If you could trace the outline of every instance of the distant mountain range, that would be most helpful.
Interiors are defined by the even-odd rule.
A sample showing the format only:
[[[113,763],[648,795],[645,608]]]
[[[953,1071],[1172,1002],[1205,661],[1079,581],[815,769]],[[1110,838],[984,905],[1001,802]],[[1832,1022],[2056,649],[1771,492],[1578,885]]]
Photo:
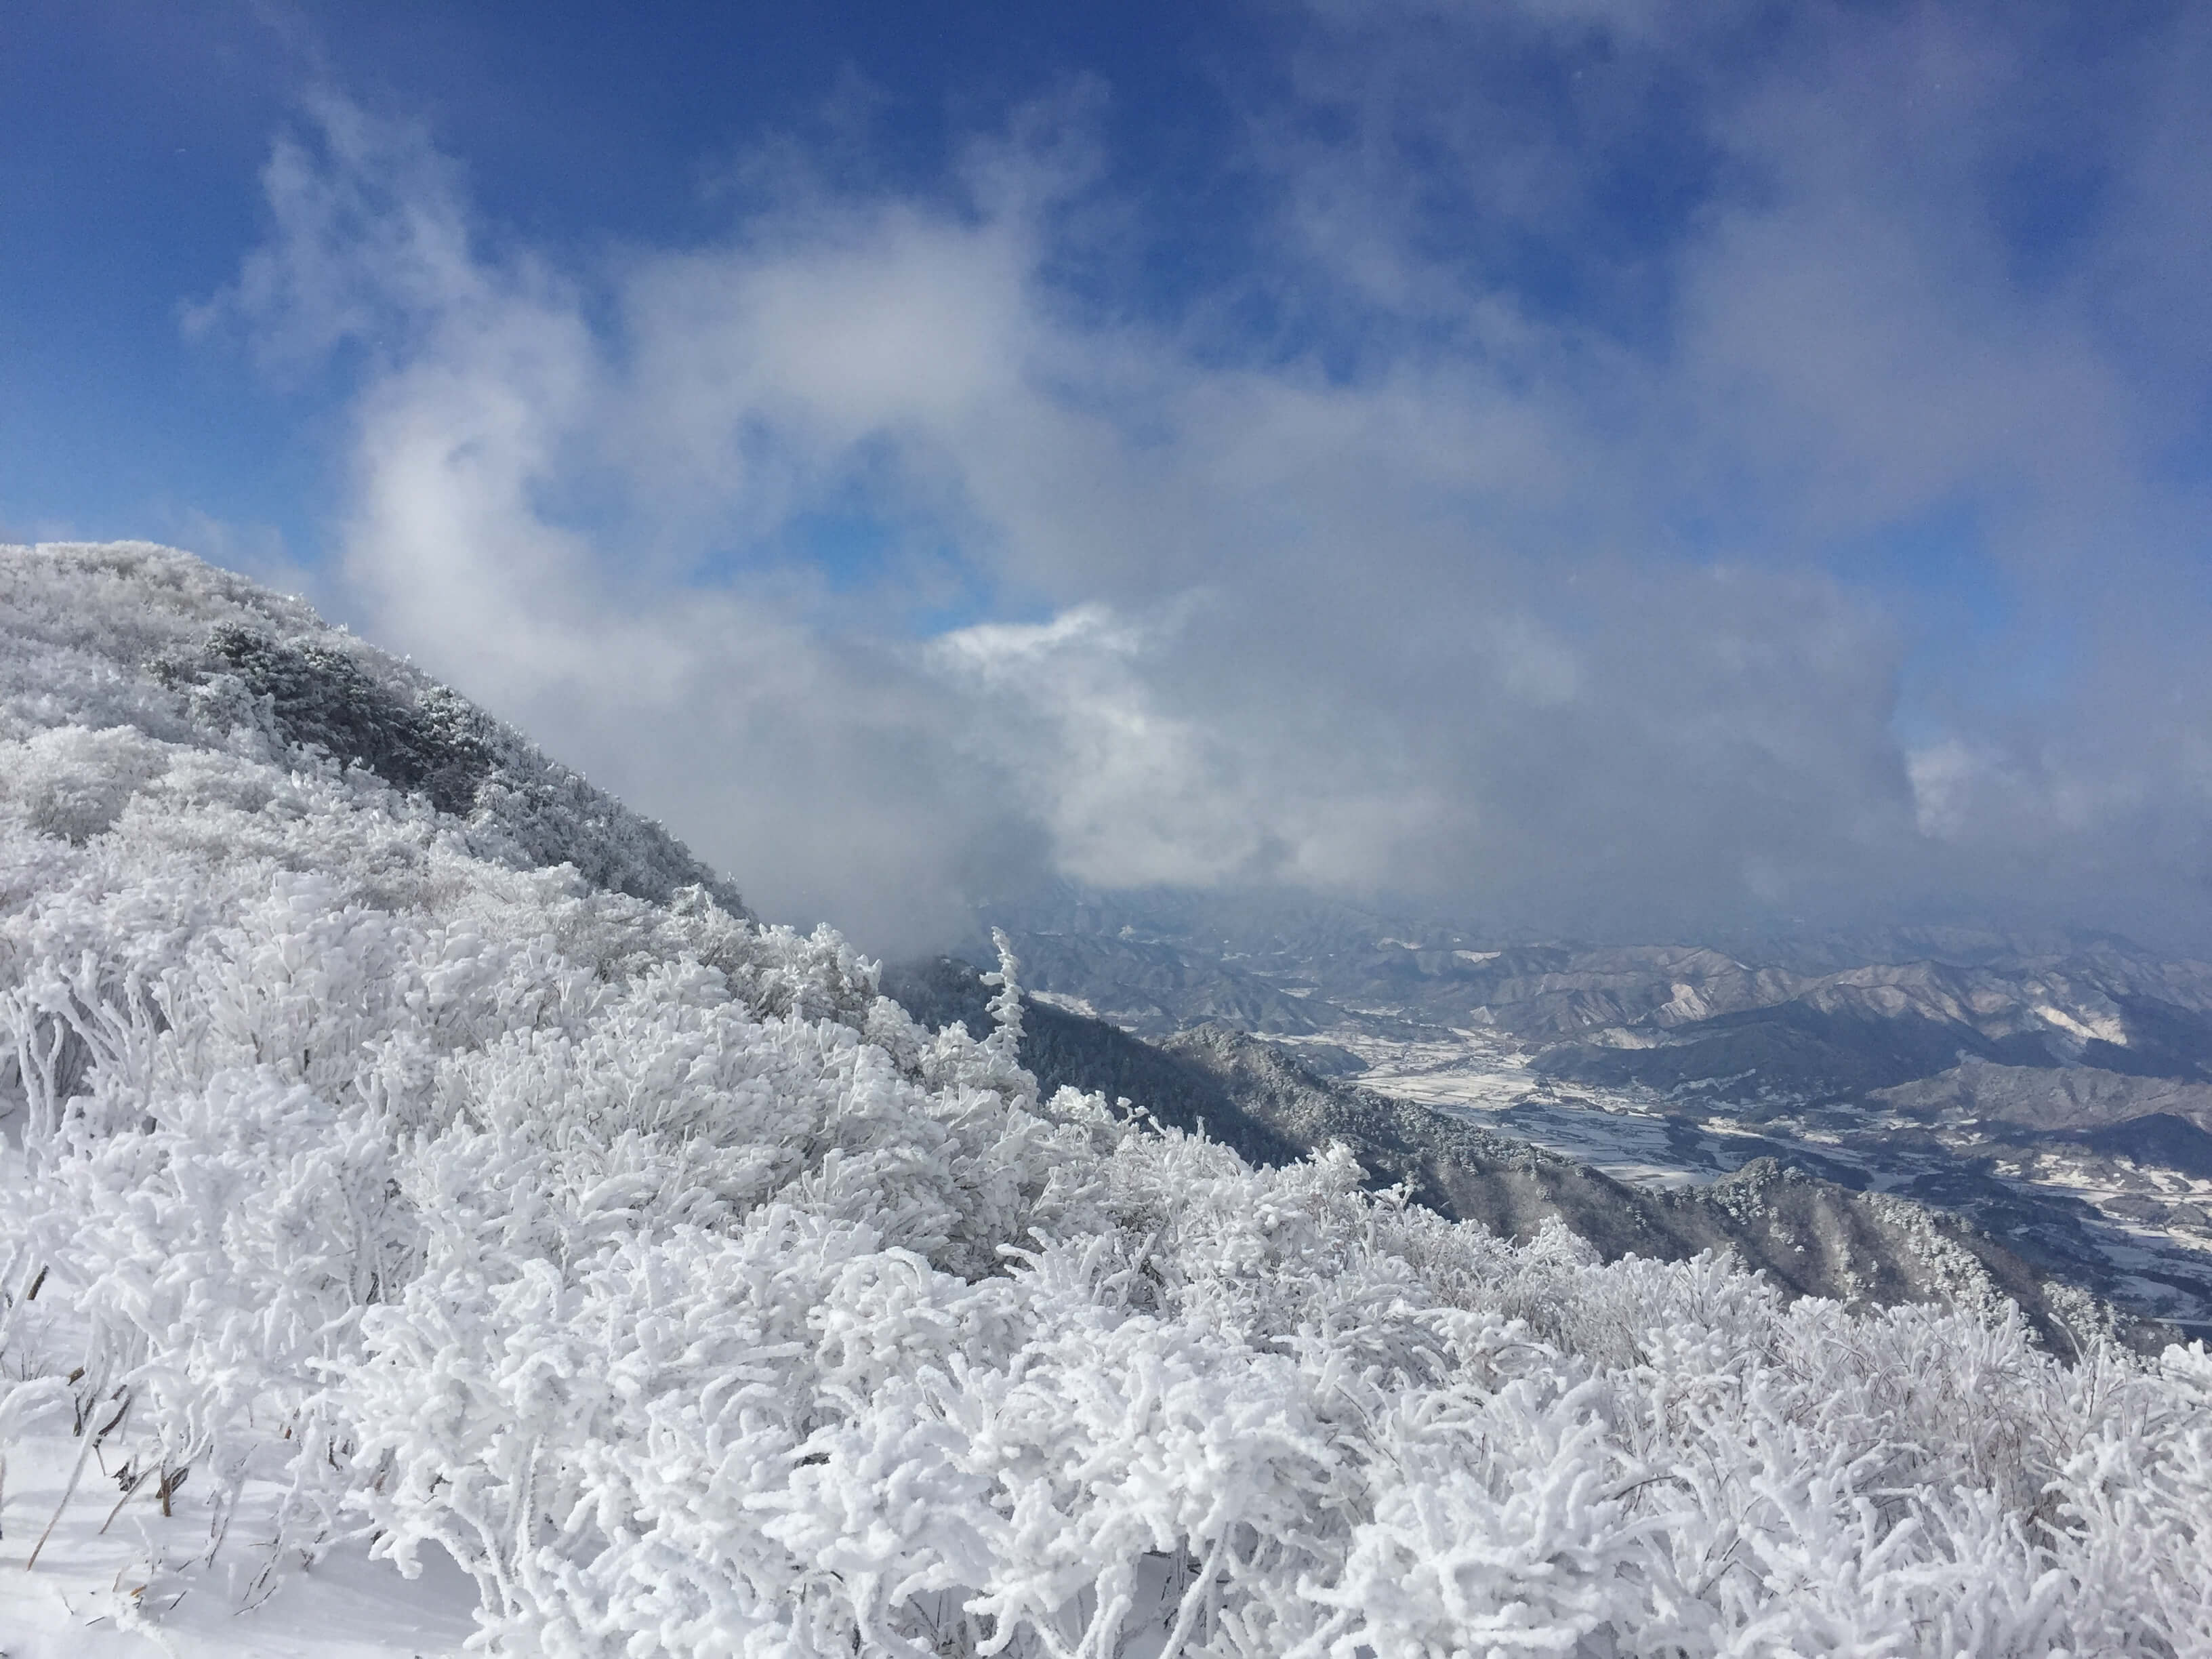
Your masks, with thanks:
[[[1525,1242],[1554,1222],[1593,1243],[1603,1256],[1680,1261],[1711,1249],[1729,1249],[1792,1293],[1870,1304],[1951,1300],[1970,1287],[1984,1297],[2012,1297],[2048,1340],[2064,1350],[2084,1308],[2014,1252],[1944,1212],[1820,1177],[1795,1161],[1757,1157],[1711,1184],[1652,1188],[1620,1181],[1578,1160],[1419,1104],[1327,1079],[1287,1049],[1215,1020],[1151,1043],[1105,1022],[1030,1000],[1022,1054],[1046,1092],[1064,1086],[1129,1099],[1177,1128],[1200,1129],[1256,1163],[1285,1164],[1335,1142],[1350,1149],[1377,1188],[1401,1186],[1413,1202]],[[975,1036],[988,1031],[988,987],[969,964],[945,958],[887,969],[883,988],[933,1029],[958,1019]]]
[[[1644,1188],[1708,1187],[1762,1158],[1846,1190],[1909,1197],[1962,1219],[2040,1273],[2085,1286],[2140,1315],[2212,1332],[2212,963],[2166,960],[2110,935],[2029,939],[1966,928],[1636,946],[1503,941],[1302,895],[1093,892],[1066,885],[988,915],[1012,933],[1028,988],[1045,1002],[1177,1047],[1177,1034],[1213,1023],[1274,1041],[1313,1073],[1548,1147]]]

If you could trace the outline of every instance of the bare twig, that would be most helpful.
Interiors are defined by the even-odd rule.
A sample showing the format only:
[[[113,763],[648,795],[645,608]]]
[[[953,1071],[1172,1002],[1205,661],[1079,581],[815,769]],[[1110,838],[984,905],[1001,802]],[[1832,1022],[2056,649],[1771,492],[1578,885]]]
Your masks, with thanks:
[[[93,1438],[88,1436],[84,1439],[61,1501],[26,1563],[26,1571],[33,1569],[38,1559],[79,1484],[84,1466],[94,1443]]]
[[[99,1532],[104,1535],[127,1501],[149,1477],[154,1471],[150,1468],[141,1472],[125,1486],[122,1494]]]

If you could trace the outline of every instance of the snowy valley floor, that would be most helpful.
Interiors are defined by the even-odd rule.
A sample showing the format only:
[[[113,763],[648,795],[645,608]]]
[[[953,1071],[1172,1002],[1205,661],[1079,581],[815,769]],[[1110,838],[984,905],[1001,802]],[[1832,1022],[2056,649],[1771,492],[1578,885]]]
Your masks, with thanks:
[[[1726,1098],[1556,1080],[1531,1068],[1521,1046],[1480,1030],[1431,1029],[1409,1039],[1347,1026],[1314,1036],[1270,1038],[1295,1054],[1303,1045],[1350,1051],[1367,1067],[1350,1082],[1380,1094],[1419,1103],[1574,1158],[1623,1182],[1661,1188],[1709,1184],[1758,1157],[1774,1155],[1850,1183],[1960,1209],[2005,1243],[2033,1249],[2043,1240],[2065,1249],[2083,1282],[2135,1312],[2172,1322],[2191,1334],[2212,1333],[2212,1178],[2046,1146],[2024,1150],[1975,1127],[1960,1129],[1856,1107],[1808,1108],[1789,1101],[1759,1103],[1755,1112]]]

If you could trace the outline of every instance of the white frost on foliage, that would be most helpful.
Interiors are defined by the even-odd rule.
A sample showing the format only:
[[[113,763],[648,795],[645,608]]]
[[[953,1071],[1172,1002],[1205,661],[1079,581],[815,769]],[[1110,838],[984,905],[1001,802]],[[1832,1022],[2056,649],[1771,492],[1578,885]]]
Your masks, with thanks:
[[[993,1036],[918,1030],[835,935],[758,927],[694,888],[656,904],[520,860],[370,775],[198,726],[131,678],[157,599],[122,579],[99,603],[139,630],[76,640],[49,693],[14,680],[0,769],[0,1440],[78,1427],[136,1505],[201,1506],[211,1544],[283,1574],[355,1538],[411,1574],[434,1545],[477,1580],[483,1650],[561,1656],[1428,1656],[2212,1654],[2212,1358],[2198,1346],[2143,1363],[2099,1345],[2070,1366],[2039,1350],[2008,1306],[1865,1313],[1781,1297],[1723,1261],[1604,1263],[1557,1228],[1523,1249],[1366,1193],[1346,1156],[1255,1170],[1218,1146],[1120,1120],[1094,1097],[1041,1100],[1017,1062],[1018,964],[1005,955]],[[228,1528],[247,1488],[282,1494],[246,1536]],[[7,1550],[44,1524],[0,1501]]]

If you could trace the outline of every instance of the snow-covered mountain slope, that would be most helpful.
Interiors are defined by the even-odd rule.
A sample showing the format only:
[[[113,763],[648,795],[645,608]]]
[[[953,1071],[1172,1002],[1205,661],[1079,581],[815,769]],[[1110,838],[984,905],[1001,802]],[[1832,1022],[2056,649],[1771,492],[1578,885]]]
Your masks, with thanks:
[[[665,902],[681,888],[700,886],[734,915],[747,914],[738,895],[657,823],[643,819],[415,668],[319,620],[307,606],[174,551],[143,544],[0,548],[0,612],[7,647],[0,658],[0,740],[15,744],[0,784],[30,826],[76,843],[110,828],[135,793],[165,790],[164,768],[179,755],[216,753],[290,771],[302,747],[328,760],[340,779],[356,770],[431,809],[444,829],[460,820],[460,843],[472,855],[526,868],[569,864],[592,886]]]
[[[0,552],[0,1651],[422,1654],[458,1640],[507,1654],[1279,1656],[2211,1653],[2212,1354],[2181,1346],[2140,1359],[2088,1333],[2063,1360],[2005,1303],[1869,1310],[1781,1293],[1719,1260],[1605,1262],[1558,1226],[1523,1247],[1369,1193],[1343,1155],[1256,1170],[1223,1146],[1151,1127],[1021,1068],[1018,987],[1000,986],[987,1033],[917,1026],[840,940],[750,922],[673,845],[385,659],[181,556],[137,548]]]
[[[1736,955],[1708,947],[1492,945],[1438,923],[1420,926],[1309,898],[1089,894],[1071,888],[1004,911],[1036,991],[1154,1036],[1219,1018],[1313,1054],[1371,1091],[1424,1104],[1592,1164],[1616,1178],[1664,1188],[1711,1183],[1768,1156],[1840,1185],[1905,1197],[1954,1214],[2046,1274],[2193,1334],[2212,1334],[2212,1182],[2197,1134],[2212,1127],[2212,966],[2162,960],[2110,938],[2023,939],[1960,932],[1735,942]]]

